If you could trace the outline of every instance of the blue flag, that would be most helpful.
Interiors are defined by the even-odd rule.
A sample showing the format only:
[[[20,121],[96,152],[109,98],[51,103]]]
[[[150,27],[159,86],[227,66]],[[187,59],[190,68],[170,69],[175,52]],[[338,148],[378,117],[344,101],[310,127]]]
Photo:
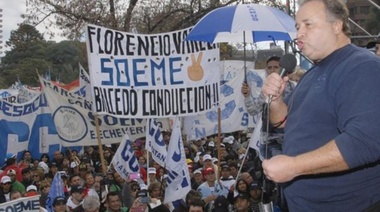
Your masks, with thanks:
[[[46,208],[49,212],[53,212],[53,202],[56,197],[60,196],[64,197],[64,189],[63,182],[61,178],[61,174],[57,172],[54,177],[53,181],[52,181],[50,189],[47,200],[46,201]]]

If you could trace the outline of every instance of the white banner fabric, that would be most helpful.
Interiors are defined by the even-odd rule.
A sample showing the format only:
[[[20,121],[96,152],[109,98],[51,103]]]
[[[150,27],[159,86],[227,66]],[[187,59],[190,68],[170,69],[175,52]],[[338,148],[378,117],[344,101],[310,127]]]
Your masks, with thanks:
[[[113,30],[94,25],[87,25],[86,30],[86,39],[93,98],[94,106],[93,111],[98,114],[109,114],[117,117],[150,118],[184,116],[202,113],[211,110],[219,101],[219,50],[216,44],[212,44],[192,41],[184,41],[191,28],[182,30],[158,34],[135,34]]]

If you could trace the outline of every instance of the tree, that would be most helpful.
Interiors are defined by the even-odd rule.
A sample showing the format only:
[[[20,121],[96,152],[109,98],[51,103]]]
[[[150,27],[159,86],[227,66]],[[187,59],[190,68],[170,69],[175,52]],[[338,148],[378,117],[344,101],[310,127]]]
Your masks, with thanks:
[[[6,43],[6,45],[12,48],[19,49],[17,50],[21,51],[25,50],[28,46],[29,45],[35,42],[42,41],[44,41],[43,35],[39,33],[39,31],[34,27],[28,24],[22,23],[17,30],[12,30],[11,33],[10,38]]]
[[[48,27],[53,25],[63,30],[63,36],[73,39],[78,39],[82,38],[86,24],[93,24],[127,32],[136,31],[139,33],[153,33],[166,32],[181,29],[192,26],[202,17],[210,11],[218,7],[229,5],[239,2],[239,0],[190,0],[186,1],[180,0],[130,0],[126,2],[125,0],[73,0],[69,1],[63,0],[27,0],[29,11],[23,16],[34,26],[44,23]],[[244,3],[259,3],[274,6],[280,8],[285,8],[279,0],[251,0]],[[50,35],[55,35],[51,31]]]

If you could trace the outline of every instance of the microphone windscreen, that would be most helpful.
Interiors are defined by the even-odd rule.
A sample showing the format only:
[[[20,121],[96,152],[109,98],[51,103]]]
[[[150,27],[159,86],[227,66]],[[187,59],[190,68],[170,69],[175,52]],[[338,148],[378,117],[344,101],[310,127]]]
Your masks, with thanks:
[[[279,62],[280,66],[286,70],[286,74],[291,74],[294,70],[297,64],[297,60],[295,56],[292,54],[286,54],[282,56]]]

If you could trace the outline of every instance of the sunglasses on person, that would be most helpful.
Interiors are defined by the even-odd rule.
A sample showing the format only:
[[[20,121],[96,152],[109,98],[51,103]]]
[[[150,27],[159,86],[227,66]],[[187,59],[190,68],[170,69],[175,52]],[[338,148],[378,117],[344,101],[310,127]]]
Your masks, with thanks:
[[[3,183],[3,185],[11,185],[11,182],[5,182],[7,183]]]
[[[49,188],[51,186],[49,185],[45,185],[47,186],[43,186],[41,189]]]

